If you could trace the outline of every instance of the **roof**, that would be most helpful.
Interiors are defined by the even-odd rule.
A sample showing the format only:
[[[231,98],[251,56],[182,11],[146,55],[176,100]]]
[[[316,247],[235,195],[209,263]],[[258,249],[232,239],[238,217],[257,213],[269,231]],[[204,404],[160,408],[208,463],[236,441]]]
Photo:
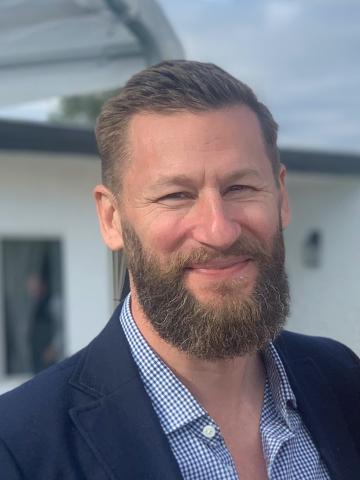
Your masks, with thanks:
[[[0,121],[0,151],[29,152],[69,153],[93,155],[96,159],[98,155],[94,133],[91,129],[63,127],[40,123],[12,121]],[[342,174],[346,175],[360,174],[360,155],[345,153],[324,152],[298,149],[280,148],[280,154],[281,160],[290,171],[314,173]]]
[[[318,173],[344,175],[360,174],[360,155],[356,154],[341,152],[330,152],[306,149],[300,149],[280,148],[280,154],[281,162],[287,167],[289,171]]]
[[[184,58],[184,51],[165,15],[156,0],[40,0],[34,2],[21,0],[9,0],[0,3],[0,105],[4,106],[52,97],[57,97],[117,88],[123,84],[132,75],[147,66],[168,58]]]
[[[18,121],[14,121],[0,120],[0,150],[15,151],[62,153],[69,153],[88,154],[98,156],[94,132],[90,129],[62,127],[41,123]]]

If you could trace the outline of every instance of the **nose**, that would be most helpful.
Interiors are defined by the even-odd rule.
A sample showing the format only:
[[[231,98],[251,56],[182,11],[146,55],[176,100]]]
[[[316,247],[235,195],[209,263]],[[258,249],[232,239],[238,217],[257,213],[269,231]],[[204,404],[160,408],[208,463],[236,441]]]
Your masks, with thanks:
[[[233,245],[241,233],[241,227],[239,221],[237,221],[233,206],[226,202],[218,192],[214,192],[201,199],[198,200],[194,213],[192,235],[193,239],[202,244],[212,248],[224,250]]]

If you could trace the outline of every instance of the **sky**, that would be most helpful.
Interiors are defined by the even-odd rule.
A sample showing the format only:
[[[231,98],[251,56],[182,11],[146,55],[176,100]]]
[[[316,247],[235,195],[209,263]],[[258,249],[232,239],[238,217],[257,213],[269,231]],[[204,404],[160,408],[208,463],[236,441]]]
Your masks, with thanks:
[[[260,98],[271,110],[280,126],[279,146],[360,153],[360,2],[355,0],[158,0],[164,10],[185,50],[186,58],[214,62],[251,86]],[[56,100],[52,99],[16,107],[2,112],[8,115],[30,119],[45,120],[49,110],[56,108]]]
[[[184,47],[188,58],[214,62],[251,86],[262,100],[269,106],[280,126],[279,143],[284,146],[313,148],[354,152],[360,152],[360,2],[356,0],[189,0],[160,0]]]

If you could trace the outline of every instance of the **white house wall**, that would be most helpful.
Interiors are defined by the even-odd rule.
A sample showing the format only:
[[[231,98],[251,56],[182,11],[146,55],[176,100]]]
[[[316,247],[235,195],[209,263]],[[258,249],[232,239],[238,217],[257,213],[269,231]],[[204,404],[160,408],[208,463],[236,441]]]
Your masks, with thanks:
[[[100,165],[96,159],[87,157],[37,154],[18,154],[2,152],[0,156],[0,238],[9,236],[20,238],[58,237],[62,240],[63,260],[63,280],[64,294],[65,344],[66,354],[71,354],[89,342],[105,325],[111,310],[111,277],[109,255],[102,243],[97,224],[94,203],[92,199],[92,187],[99,182]],[[6,383],[0,381],[0,391],[6,389]]]
[[[112,308],[111,269],[109,255],[101,241],[91,192],[93,187],[99,180],[99,163],[95,158],[68,155],[32,154],[18,154],[1,152],[0,157],[0,237],[54,237],[62,239],[63,253],[63,264],[65,336],[66,354],[71,354],[88,343],[104,326]],[[360,353],[360,301],[359,286],[360,256],[358,252],[360,241],[360,179],[290,174],[288,182],[293,213],[293,222],[286,232],[287,266],[290,279],[292,298],[292,312],[287,328],[300,332],[337,338]],[[303,261],[303,243],[306,236],[312,229],[321,230],[324,239],[320,268],[308,268]],[[0,392],[10,388],[21,379],[0,379]]]
[[[288,328],[299,332],[336,338],[350,347],[360,355],[360,256],[359,252],[360,238],[360,177],[347,177],[316,175],[290,173],[288,181],[293,213],[293,222],[286,232],[287,262],[292,294],[292,311]],[[307,234],[313,230],[318,230],[322,233],[323,241],[319,268],[308,268],[303,261],[303,244]]]

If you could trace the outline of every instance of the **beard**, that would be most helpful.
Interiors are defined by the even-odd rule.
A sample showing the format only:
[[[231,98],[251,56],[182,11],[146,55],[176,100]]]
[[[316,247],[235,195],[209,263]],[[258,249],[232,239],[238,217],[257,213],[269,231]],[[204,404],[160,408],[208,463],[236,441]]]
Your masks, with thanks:
[[[133,228],[127,221],[122,221],[122,228],[124,243],[124,250],[138,302],[147,319],[160,337],[168,343],[195,358],[212,361],[223,359],[230,359],[262,350],[268,342],[275,339],[284,325],[289,312],[289,286],[284,266],[285,258],[283,234],[280,227],[274,236],[270,253],[255,239],[243,235],[229,248],[223,251],[202,247],[187,254],[175,254],[162,263],[156,255],[146,251]],[[250,294],[244,292],[244,278],[214,282],[206,286],[208,293],[211,288],[211,300],[203,303],[186,287],[185,278],[190,265],[206,263],[216,259],[222,259],[242,255],[250,257],[257,267],[257,278]]]

